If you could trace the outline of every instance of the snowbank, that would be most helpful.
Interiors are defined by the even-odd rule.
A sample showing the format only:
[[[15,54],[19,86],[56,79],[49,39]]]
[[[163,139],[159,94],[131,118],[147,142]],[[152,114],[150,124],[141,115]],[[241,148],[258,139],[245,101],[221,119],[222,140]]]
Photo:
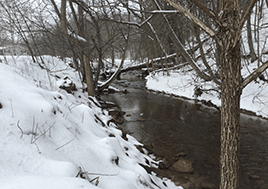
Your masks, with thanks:
[[[87,98],[80,90],[79,77],[73,69],[69,67],[67,63],[52,57],[44,57],[50,71],[42,69],[28,57],[0,57],[2,61],[0,65],[0,121],[0,189],[18,188],[23,189],[30,189],[34,188],[45,189],[55,188],[60,189],[86,188],[123,189],[156,188],[181,188],[176,186],[170,181],[166,179],[162,180],[154,175],[148,174],[140,164],[146,164],[146,158],[152,166],[153,160],[138,151],[135,145],[141,145],[137,140],[127,134],[128,141],[123,140],[121,131],[115,128],[113,122],[108,125],[109,115]],[[66,74],[77,86],[79,90],[71,94],[59,88],[63,78]],[[167,187],[162,182],[166,183]]]
[[[197,77],[193,71],[186,71],[189,69],[185,69],[169,71],[169,76],[161,71],[156,73],[152,72],[149,76],[146,77],[146,87],[149,89],[164,92],[168,94],[172,94],[185,97],[192,99],[196,98],[194,94],[196,87],[199,87],[204,91],[201,96],[196,97],[199,100],[203,100],[210,101],[217,106],[221,105],[219,94],[214,90],[218,87],[212,82],[203,82]],[[268,118],[268,100],[267,96],[268,92],[268,83],[258,79],[250,83],[243,91],[241,98],[241,108],[244,109],[255,112],[256,114]],[[249,74],[247,69],[252,70],[256,69],[256,64],[252,64],[247,68],[243,68],[242,72],[244,76]]]

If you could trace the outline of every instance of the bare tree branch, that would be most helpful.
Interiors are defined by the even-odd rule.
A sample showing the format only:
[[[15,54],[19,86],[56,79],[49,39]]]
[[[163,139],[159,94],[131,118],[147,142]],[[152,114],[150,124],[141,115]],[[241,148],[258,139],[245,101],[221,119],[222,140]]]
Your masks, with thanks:
[[[250,82],[254,80],[264,71],[268,68],[268,61],[266,61],[263,65],[259,67],[246,78],[244,80],[241,86],[242,88],[242,89],[246,87]]]
[[[121,71],[122,68],[126,57],[126,52],[128,44],[128,43],[127,41],[125,47],[126,48],[124,48],[122,56],[121,62],[118,68],[110,78],[105,82],[99,86],[98,87],[98,91],[102,91],[103,90],[111,84],[117,77]],[[127,40],[128,42],[128,37],[127,36]]]
[[[202,44],[203,44],[200,37],[200,30],[199,28],[195,29],[197,30],[196,33],[196,38],[199,45],[200,55],[201,53],[201,58],[203,62],[203,63],[206,67],[208,71],[208,72],[212,79],[216,84],[221,85],[221,82],[217,79],[208,63],[206,58],[205,55]]]
[[[187,10],[179,4],[170,0],[163,0],[165,1],[178,10],[191,20],[193,22],[196,24],[212,37],[213,37],[217,34],[216,33],[214,30],[207,26],[207,25],[197,18]]]
[[[258,0],[251,0],[251,1],[247,9],[245,10],[243,15],[240,21],[239,26],[239,27],[242,32],[242,29],[244,25],[244,24],[246,21],[251,12],[251,11],[253,8],[253,7]]]
[[[54,9],[60,19],[60,15],[61,15],[59,10],[54,0],[51,0],[52,6],[53,4]]]
[[[200,69],[196,64],[195,62],[189,54],[185,49],[182,44],[177,35],[170,24],[167,18],[163,13],[162,15],[164,20],[167,24],[168,28],[170,31],[170,36],[176,47],[178,51],[179,51],[189,64],[195,71],[199,76],[201,78],[205,80],[206,81],[210,81],[211,79],[211,77],[206,74],[200,70]],[[153,1],[159,10],[161,11],[162,9],[159,4],[156,0],[153,0]]]
[[[221,25],[221,24],[218,18],[213,11],[209,9],[197,0],[191,0],[193,3],[201,9],[211,18],[218,24]]]
[[[155,15],[150,15],[149,17],[140,23],[135,22],[123,21],[122,20],[120,21],[112,19],[101,19],[101,20],[114,22],[117,23],[123,24],[132,25],[136,26],[140,28],[145,24],[149,22],[153,17]]]
[[[245,23],[248,18],[249,14],[250,16],[251,11],[255,4],[258,0],[251,0],[251,1],[247,9],[245,10],[243,15],[239,23],[238,31],[237,32],[234,45],[239,41],[241,36],[242,30],[243,27]]]

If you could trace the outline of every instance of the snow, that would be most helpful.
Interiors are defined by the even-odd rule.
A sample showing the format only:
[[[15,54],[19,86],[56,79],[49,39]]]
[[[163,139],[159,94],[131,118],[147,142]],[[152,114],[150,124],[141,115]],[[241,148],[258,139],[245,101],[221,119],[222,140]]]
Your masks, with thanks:
[[[221,103],[218,92],[208,89],[216,89],[217,87],[214,82],[204,82],[195,75],[194,71],[188,71],[190,67],[186,67],[186,68],[178,70],[173,70],[169,71],[169,76],[161,71],[157,72],[151,72],[149,76],[146,77],[147,80],[146,85],[147,88],[152,90],[159,91],[169,94],[173,94],[179,96],[188,98],[194,100],[194,99],[210,101],[219,107],[221,106]],[[268,83],[258,79],[252,82],[244,88],[241,98],[240,104],[240,108],[255,112],[256,114],[268,118],[268,100],[267,96],[268,92]],[[244,76],[249,75],[248,69],[252,71],[257,67],[257,62],[256,62],[249,65],[247,70],[246,66],[242,70],[242,75]],[[200,97],[195,97],[194,92],[196,87],[201,87],[202,90],[205,90]]]
[[[110,189],[116,188],[120,189],[159,188],[181,189],[168,179],[160,179],[154,174],[148,174],[140,164],[146,165],[145,157],[151,166],[156,162],[147,155],[140,152],[135,145],[142,145],[133,137],[127,134],[127,141],[122,138],[122,132],[116,128],[115,124],[107,122],[111,119],[106,110],[103,110],[93,103],[96,99],[89,100],[82,90],[78,74],[68,65],[69,59],[63,61],[55,57],[46,56],[42,57],[48,70],[42,69],[28,56],[13,57],[9,56],[1,56],[0,71],[0,108],[0,189],[7,189],[17,188],[24,189],[30,189],[34,188],[45,189],[55,188],[60,189],[86,188],[93,189],[97,188]],[[62,79],[67,76],[75,84],[78,90],[71,94],[58,87],[62,84]],[[80,178],[81,171],[86,179]],[[158,186],[153,184],[152,179]],[[97,116],[103,123],[96,118]]]

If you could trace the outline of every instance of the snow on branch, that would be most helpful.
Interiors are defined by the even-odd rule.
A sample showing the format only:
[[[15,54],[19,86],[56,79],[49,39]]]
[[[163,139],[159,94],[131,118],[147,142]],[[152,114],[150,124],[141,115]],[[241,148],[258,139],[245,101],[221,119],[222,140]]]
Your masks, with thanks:
[[[177,10],[154,10],[149,13],[156,14],[169,14],[178,13],[181,11]]]
[[[68,30],[68,35],[78,40],[79,41],[87,43],[87,40],[84,38],[80,36],[75,33]]]
[[[122,21],[121,19],[121,21],[110,19],[102,19],[106,21],[111,21],[117,23],[123,24],[132,25],[136,26],[140,28],[145,24],[151,20],[154,15],[150,15],[149,17],[140,23],[127,21]]]

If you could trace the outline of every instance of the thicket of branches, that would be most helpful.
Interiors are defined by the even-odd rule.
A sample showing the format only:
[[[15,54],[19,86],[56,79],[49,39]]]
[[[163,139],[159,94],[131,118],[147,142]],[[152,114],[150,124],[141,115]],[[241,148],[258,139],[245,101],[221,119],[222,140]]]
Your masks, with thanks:
[[[189,65],[203,81],[212,81],[217,84],[218,90],[221,94],[222,104],[221,115],[222,123],[222,153],[221,157],[222,169],[222,183],[221,188],[237,188],[239,136],[239,118],[240,98],[243,90],[250,82],[259,77],[267,82],[267,75],[265,71],[268,66],[267,57],[268,50],[266,46],[268,38],[266,30],[267,26],[265,16],[268,4],[268,0],[182,0],[178,1],[164,0],[132,0],[128,1],[118,0],[65,0],[57,1],[51,0],[47,1],[31,0],[12,0],[8,1],[0,1],[1,18],[0,23],[0,46],[20,43],[26,46],[33,60],[36,61],[36,56],[48,55],[73,58],[74,68],[79,72],[82,81],[87,84],[87,91],[89,96],[94,96],[106,87],[116,78],[123,68],[124,60],[127,58],[144,63],[132,68],[150,67],[156,69],[156,63],[168,73],[169,69],[179,68],[182,63]],[[115,59],[121,60],[117,70],[105,83],[99,84],[100,72],[107,66],[115,66]],[[257,60],[256,70],[246,76],[241,75],[241,66],[247,66]],[[42,68],[45,62],[38,62]],[[109,59],[110,63],[104,62],[105,59]]]

